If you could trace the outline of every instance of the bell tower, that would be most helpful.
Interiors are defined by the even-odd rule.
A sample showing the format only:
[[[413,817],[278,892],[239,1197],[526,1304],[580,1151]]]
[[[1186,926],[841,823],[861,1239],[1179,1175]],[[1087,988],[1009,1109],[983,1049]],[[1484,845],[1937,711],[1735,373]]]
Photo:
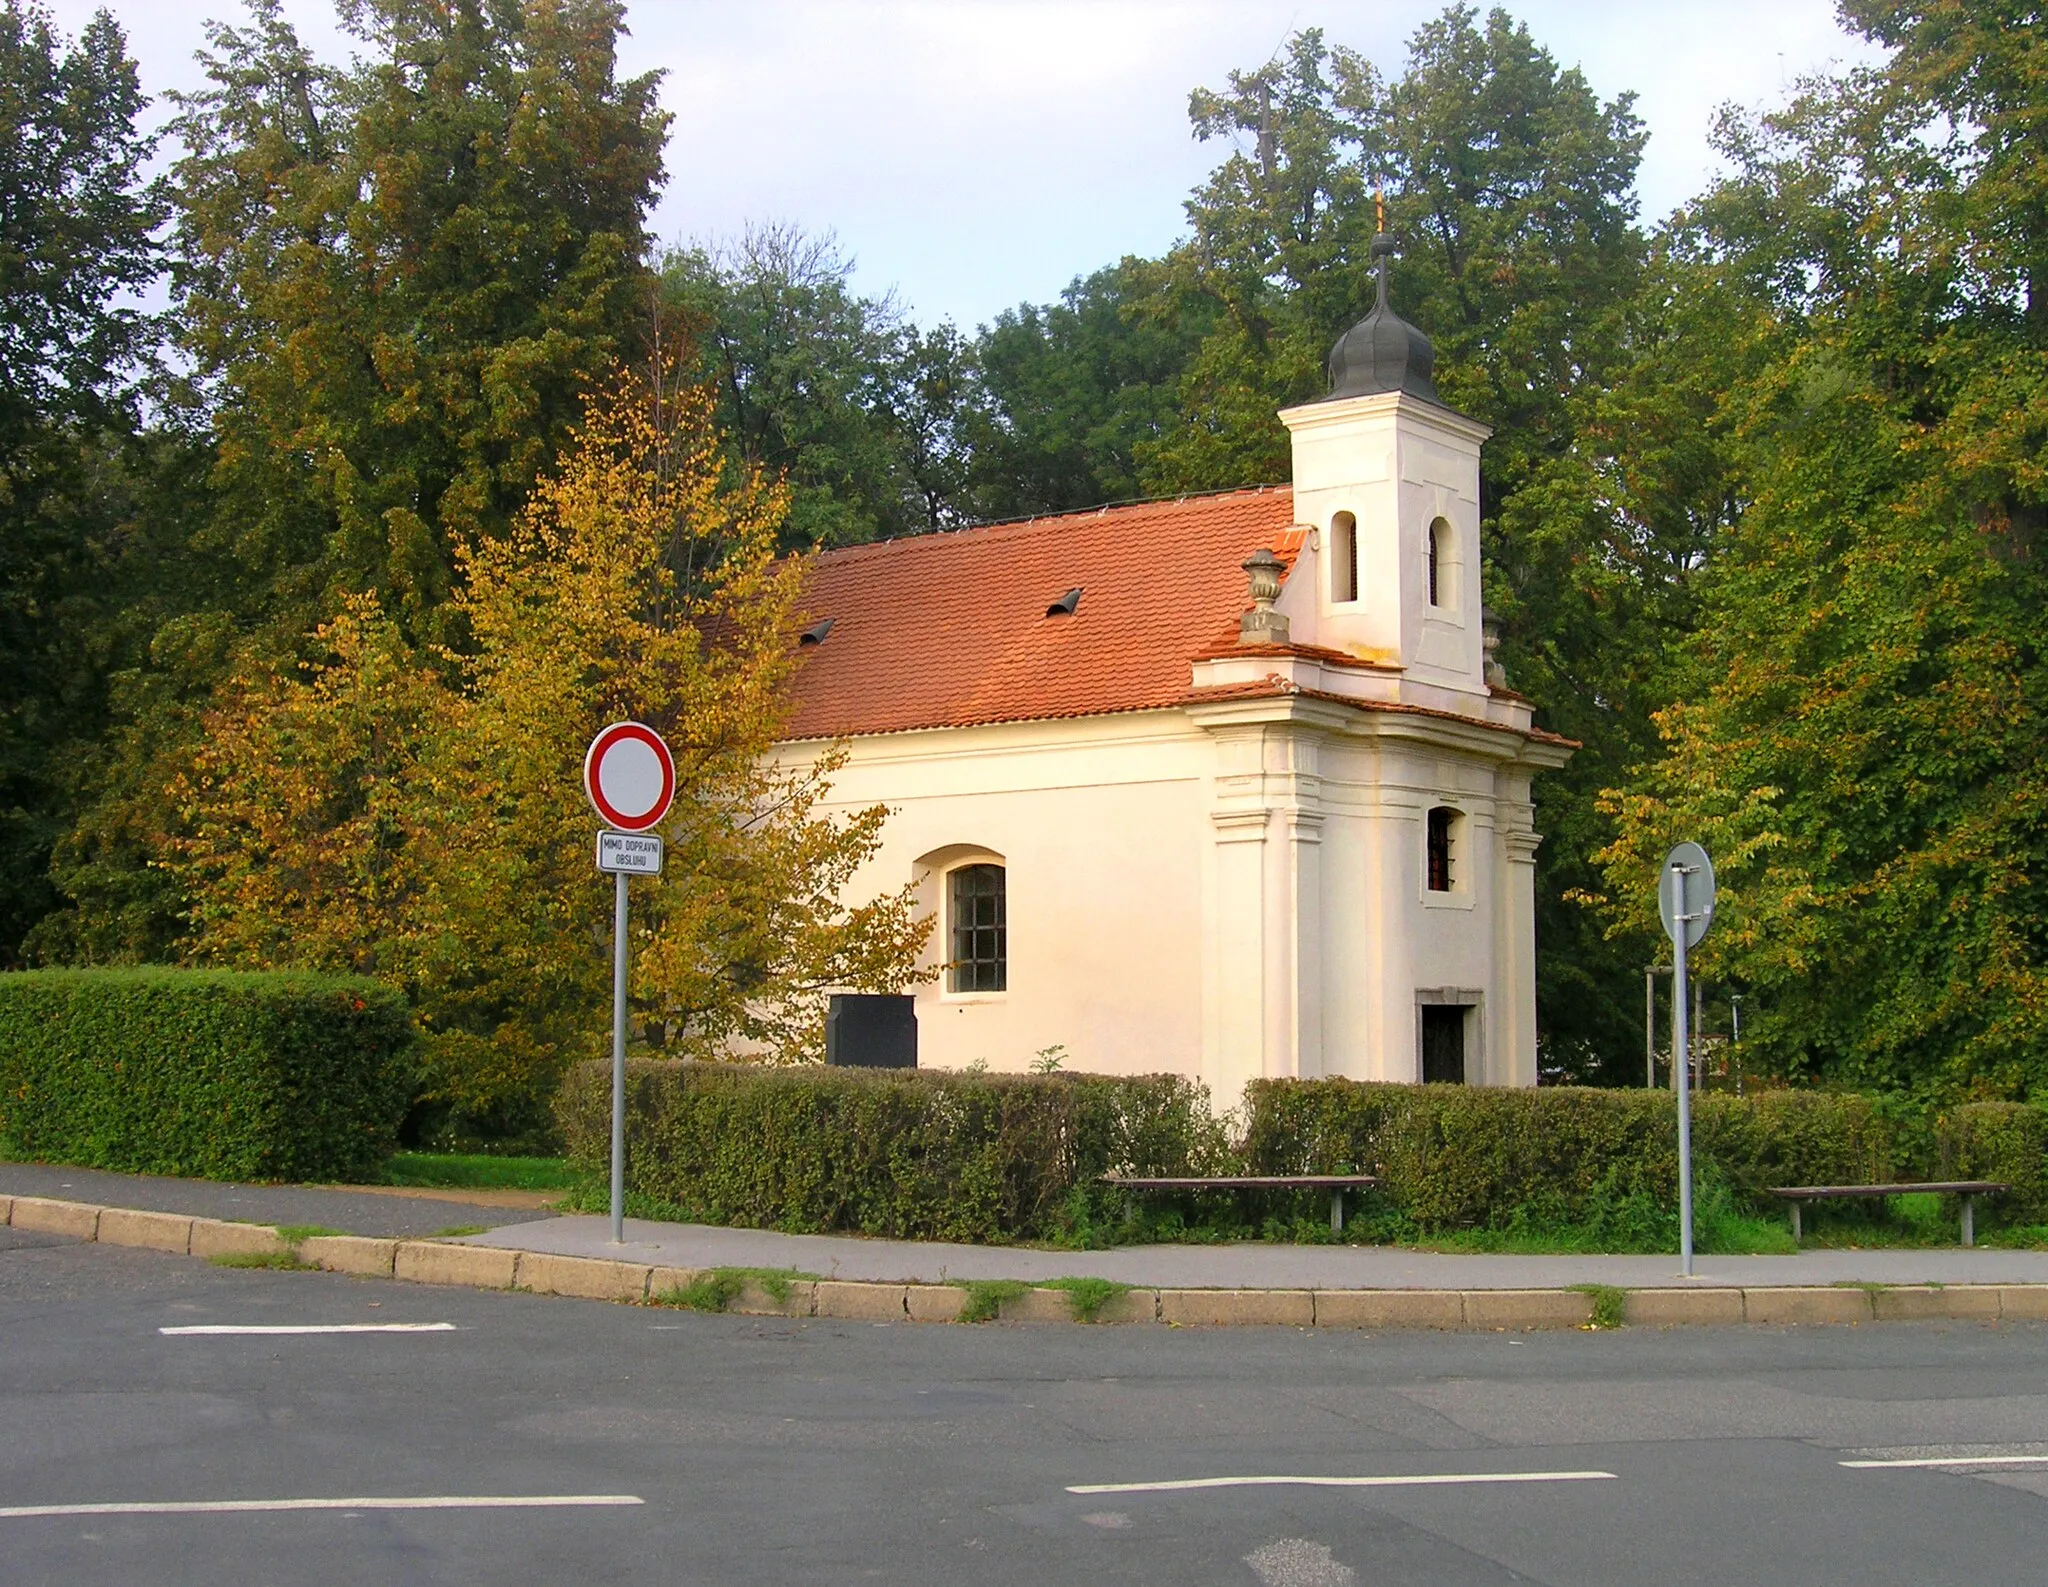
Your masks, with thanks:
[[[1316,532],[1313,643],[1389,668],[1432,690],[1487,697],[1481,614],[1479,456],[1490,429],[1446,407],[1433,385],[1434,350],[1427,336],[1390,307],[1389,260],[1397,246],[1383,231],[1373,238],[1377,290],[1372,311],[1337,340],[1329,355],[1330,395],[1280,413],[1291,434],[1295,517]]]

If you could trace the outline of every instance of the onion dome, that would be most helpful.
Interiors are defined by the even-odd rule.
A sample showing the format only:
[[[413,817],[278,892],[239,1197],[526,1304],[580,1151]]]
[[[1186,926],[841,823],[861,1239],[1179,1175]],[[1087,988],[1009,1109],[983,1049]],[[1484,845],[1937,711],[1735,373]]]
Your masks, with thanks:
[[[1434,353],[1430,340],[1420,329],[1399,317],[1389,306],[1387,259],[1397,250],[1393,237],[1380,232],[1370,245],[1377,275],[1376,298],[1372,311],[1337,340],[1329,356],[1330,400],[1399,391],[1442,406],[1432,381]]]

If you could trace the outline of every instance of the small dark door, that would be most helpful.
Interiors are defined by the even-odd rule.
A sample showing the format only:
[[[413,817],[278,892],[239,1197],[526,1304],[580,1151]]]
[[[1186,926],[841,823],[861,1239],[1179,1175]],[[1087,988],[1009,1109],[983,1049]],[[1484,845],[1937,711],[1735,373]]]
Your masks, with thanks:
[[[886,1068],[917,1068],[917,1031],[914,996],[835,994],[828,998],[826,1028],[826,1059],[827,1065]]]
[[[1465,1033],[1468,1010],[1462,1006],[1422,1005],[1421,1010],[1422,1078],[1425,1083],[1466,1083]]]

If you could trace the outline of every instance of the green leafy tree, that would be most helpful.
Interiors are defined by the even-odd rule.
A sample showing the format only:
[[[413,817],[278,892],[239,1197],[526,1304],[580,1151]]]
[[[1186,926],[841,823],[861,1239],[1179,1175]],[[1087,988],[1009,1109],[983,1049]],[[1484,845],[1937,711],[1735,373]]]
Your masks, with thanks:
[[[59,37],[42,7],[6,0],[0,7],[0,967],[14,963],[28,928],[58,901],[47,874],[53,845],[66,820],[75,766],[106,722],[105,655],[110,631],[120,620],[107,586],[122,553],[120,483],[129,470],[125,450],[137,427],[136,383],[154,350],[158,327],[131,300],[163,267],[156,232],[166,215],[161,186],[143,174],[154,145],[136,125],[146,102],[120,29],[104,11],[96,14],[74,43]]]
[[[412,637],[463,648],[454,547],[503,536],[562,443],[588,385],[633,345],[650,295],[643,221],[659,180],[667,116],[655,105],[656,76],[621,79],[614,68],[622,6],[605,0],[350,0],[341,19],[363,48],[346,68],[317,61],[272,0],[253,0],[245,26],[212,26],[207,88],[179,99],[174,310],[183,375],[165,401],[166,438],[204,449],[203,481],[166,456],[182,517],[149,525],[169,572],[130,619],[155,618],[114,673],[119,716],[98,757],[90,798],[56,849],[54,872],[75,905],[37,928],[38,952],[62,960],[157,958],[175,952],[187,902],[151,856],[179,829],[172,789],[187,772],[215,686],[231,672],[291,664],[306,635],[351,595],[374,590]]]
[[[1725,406],[1747,504],[1700,588],[1700,629],[1686,656],[1681,702],[1663,714],[1664,754],[1612,795],[1622,837],[1605,855],[1610,908],[1640,923],[1654,858],[1671,836],[1699,836],[1717,856],[1725,901],[1705,958],[1707,973],[1748,986],[1756,1053],[1784,1069],[1942,1097],[2048,1092],[2048,721],[2040,626],[2048,595],[2039,530],[2048,517],[2048,349],[2034,295],[2048,232],[2032,196],[2048,190],[2048,153],[2037,131],[2048,75],[2037,34],[1990,5],[1847,7],[1894,55],[1885,68],[1810,84],[1783,114],[1727,125],[1738,173],[1698,206],[1699,238],[1778,320],[1781,350],[1734,385]]]
[[[667,116],[655,104],[656,76],[619,80],[614,65],[623,8],[612,0],[349,0],[342,18],[365,52],[346,70],[315,61],[272,0],[254,0],[248,27],[212,26],[208,89],[183,97],[175,130],[189,151],[176,169],[182,341],[217,442],[215,535],[252,571],[253,616],[301,632],[337,593],[378,587],[428,634],[452,587],[454,544],[503,532],[566,433],[584,384],[622,353],[645,286],[643,221],[659,181]]]
[[[863,542],[944,527],[961,517],[962,459],[955,428],[967,393],[967,350],[949,325],[921,333],[890,297],[861,297],[851,286],[853,263],[831,238],[784,225],[762,225],[728,242],[673,251],[662,264],[662,307],[681,318],[698,351],[696,373],[718,391],[720,425],[737,468],[764,467],[782,476],[793,494],[783,538],[790,549]]]
[[[1217,321],[1213,298],[1177,290],[1175,280],[1159,262],[1129,258],[1072,282],[1057,303],[1007,309],[977,335],[973,349],[974,394],[963,425],[970,457],[967,472],[969,494],[977,516],[996,519],[1075,510],[1142,496],[1138,452],[1180,428],[1179,385],[1194,354]]]

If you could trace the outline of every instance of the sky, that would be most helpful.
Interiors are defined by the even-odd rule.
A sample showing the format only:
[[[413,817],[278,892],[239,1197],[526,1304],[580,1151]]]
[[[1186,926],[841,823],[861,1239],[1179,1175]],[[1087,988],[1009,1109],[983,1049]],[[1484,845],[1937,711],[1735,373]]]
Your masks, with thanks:
[[[766,221],[836,236],[864,293],[890,293],[921,324],[948,318],[968,330],[1021,301],[1049,301],[1072,279],[1128,254],[1158,255],[1185,232],[1184,198],[1228,149],[1191,138],[1186,114],[1189,91],[1266,62],[1295,30],[1313,25],[1397,75],[1415,27],[1444,9],[1440,0],[1328,0],[1318,5],[1262,0],[630,0],[622,71],[663,70],[662,103],[673,114],[666,186],[649,224],[659,242],[713,241]],[[1638,183],[1643,215],[1653,222],[1697,192],[1716,168],[1708,137],[1717,105],[1770,107],[1800,75],[1877,58],[1874,49],[1838,27],[1831,0],[1523,0],[1507,7],[1563,66],[1578,66],[1603,100],[1632,90],[1650,136]],[[147,92],[196,88],[206,17],[240,18],[239,0],[102,0],[126,31]],[[339,62],[352,51],[328,0],[284,0],[284,11],[319,54]],[[44,0],[62,30],[75,34],[98,6],[90,0]]]

